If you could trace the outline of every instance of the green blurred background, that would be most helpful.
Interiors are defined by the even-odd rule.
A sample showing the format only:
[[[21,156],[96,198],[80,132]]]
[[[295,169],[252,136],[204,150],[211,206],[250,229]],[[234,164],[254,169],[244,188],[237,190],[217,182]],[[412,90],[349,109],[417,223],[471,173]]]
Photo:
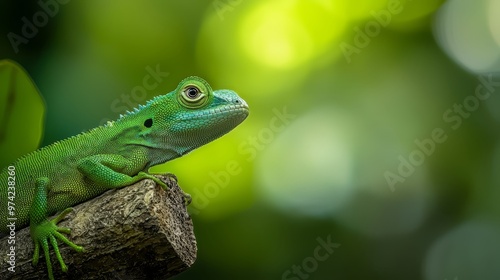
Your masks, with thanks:
[[[30,73],[47,104],[43,146],[104,123],[160,94],[173,90],[181,79],[189,75],[203,76],[215,89],[228,88],[235,90],[249,103],[251,110],[248,120],[226,136],[183,157],[154,169],[176,173],[185,191],[194,196],[190,207],[199,249],[197,261],[192,268],[174,279],[455,279],[500,279],[499,180],[500,161],[498,76],[493,75],[500,70],[500,0],[421,0],[407,1],[387,0],[359,1],[335,0],[95,1],[9,1],[0,2],[0,59],[7,58],[17,61]],[[143,82],[150,75],[156,86],[146,88]],[[334,251],[320,247],[326,242],[336,243]],[[26,22],[37,27],[30,30]]]

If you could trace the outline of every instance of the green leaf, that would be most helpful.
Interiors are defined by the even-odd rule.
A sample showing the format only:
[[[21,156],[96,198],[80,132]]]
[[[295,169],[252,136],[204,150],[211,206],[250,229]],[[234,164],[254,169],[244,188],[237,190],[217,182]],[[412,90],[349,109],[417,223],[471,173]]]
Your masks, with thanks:
[[[13,61],[9,60],[0,60],[0,164],[0,168],[5,167],[19,157],[37,149],[42,137],[45,106],[44,102],[36,86],[26,71],[20,65]]]

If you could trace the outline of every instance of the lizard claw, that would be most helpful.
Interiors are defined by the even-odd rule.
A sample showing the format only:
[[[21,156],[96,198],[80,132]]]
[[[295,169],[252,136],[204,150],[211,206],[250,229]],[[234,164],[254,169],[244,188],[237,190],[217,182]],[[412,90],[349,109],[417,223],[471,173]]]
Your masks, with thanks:
[[[192,198],[190,194],[183,192],[184,200],[185,205],[187,206],[191,204],[192,200]]]
[[[32,264],[36,266],[38,264],[40,247],[42,248],[46,262],[49,279],[54,279],[53,274],[52,265],[49,252],[49,243],[53,248],[56,256],[60,264],[62,272],[66,272],[68,268],[61,256],[56,238],[60,240],[78,252],[83,252],[83,247],[77,245],[68,240],[62,233],[70,233],[70,228],[58,227],[57,225],[63,218],[73,210],[72,208],[67,208],[52,220],[47,220],[36,226],[30,231],[35,244],[35,247]]]
[[[153,180],[156,184],[162,187],[165,191],[169,190],[169,186],[167,186],[167,184],[157,177],[153,175],[140,171],[142,172],[139,172],[137,176],[138,176],[142,179],[149,179]]]
[[[171,179],[172,179],[177,183],[178,183],[178,179],[176,175],[172,173],[165,173],[167,174],[163,174],[166,176]]]

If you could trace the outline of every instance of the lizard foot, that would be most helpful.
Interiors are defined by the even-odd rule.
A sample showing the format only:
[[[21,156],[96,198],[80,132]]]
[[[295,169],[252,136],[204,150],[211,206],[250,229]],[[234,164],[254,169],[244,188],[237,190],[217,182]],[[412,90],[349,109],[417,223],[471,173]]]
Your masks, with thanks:
[[[183,194],[184,198],[184,202],[187,207],[192,202],[192,198],[191,195],[181,190]],[[176,175],[172,173],[164,173],[161,175],[168,177],[169,180],[171,180],[175,181],[176,185],[178,183],[178,179]]]
[[[172,173],[155,172],[149,174],[154,175],[161,175],[167,177],[168,177],[169,180],[174,180],[177,184],[178,180],[178,179],[176,175]]]
[[[59,262],[61,266],[62,271],[66,272],[68,268],[64,262],[60,253],[56,238],[62,241],[75,250],[79,252],[83,252],[83,247],[77,245],[68,240],[62,233],[69,234],[71,230],[69,228],[59,227],[57,225],[63,218],[73,210],[72,208],[67,208],[52,220],[47,220],[38,225],[34,226],[31,231],[31,235],[34,241],[35,247],[32,265],[37,265],[39,260],[39,255],[40,247],[42,247],[46,262],[49,279],[54,280],[52,266],[49,253],[49,241],[52,246]]]
[[[147,177],[154,181],[159,185],[165,190],[169,190],[170,188],[167,184],[155,176],[148,174],[144,172],[140,172],[139,175],[144,176],[150,176],[152,177]],[[154,173],[156,174],[160,174],[164,176],[168,177],[169,180],[174,180],[177,184],[178,180],[175,174],[171,173]],[[183,192],[184,200],[185,205],[188,206],[192,201],[191,195],[187,193]],[[140,173],[145,173],[143,174]]]
[[[171,179],[175,180],[176,184],[178,181],[178,179],[176,175],[172,173],[165,173],[164,176],[166,176],[170,178]]]
[[[153,180],[156,184],[160,185],[165,191],[169,190],[169,186],[167,186],[167,184],[157,177],[153,175],[140,171],[137,176],[140,176],[141,179],[149,179]]]

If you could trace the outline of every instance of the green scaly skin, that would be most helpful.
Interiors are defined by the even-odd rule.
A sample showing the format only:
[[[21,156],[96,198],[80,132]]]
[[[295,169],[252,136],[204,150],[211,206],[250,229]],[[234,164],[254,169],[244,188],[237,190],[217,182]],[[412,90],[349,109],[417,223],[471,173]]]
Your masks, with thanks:
[[[0,174],[0,201],[11,201],[15,203],[16,230],[29,225],[35,246],[33,264],[37,265],[41,246],[45,257],[49,278],[53,279],[52,266],[49,255],[49,243],[52,247],[63,271],[68,271],[58,249],[57,238],[77,251],[82,252],[83,248],[74,244],[63,235],[70,233],[70,229],[56,226],[72,210],[70,207],[93,198],[109,190],[124,187],[144,179],[151,179],[167,190],[166,184],[147,172],[150,167],[172,160],[216,139],[230,131],[242,122],[248,115],[248,105],[232,90],[219,90],[213,91],[207,82],[197,77],[190,77],[183,80],[174,91],[164,95],[158,96],[121,117],[116,121],[47,146],[20,158],[11,165],[15,167],[15,199],[8,198],[8,171],[6,167]],[[0,208],[0,232],[8,234],[9,214],[6,206]],[[48,217],[62,210],[58,216],[49,221]]]

